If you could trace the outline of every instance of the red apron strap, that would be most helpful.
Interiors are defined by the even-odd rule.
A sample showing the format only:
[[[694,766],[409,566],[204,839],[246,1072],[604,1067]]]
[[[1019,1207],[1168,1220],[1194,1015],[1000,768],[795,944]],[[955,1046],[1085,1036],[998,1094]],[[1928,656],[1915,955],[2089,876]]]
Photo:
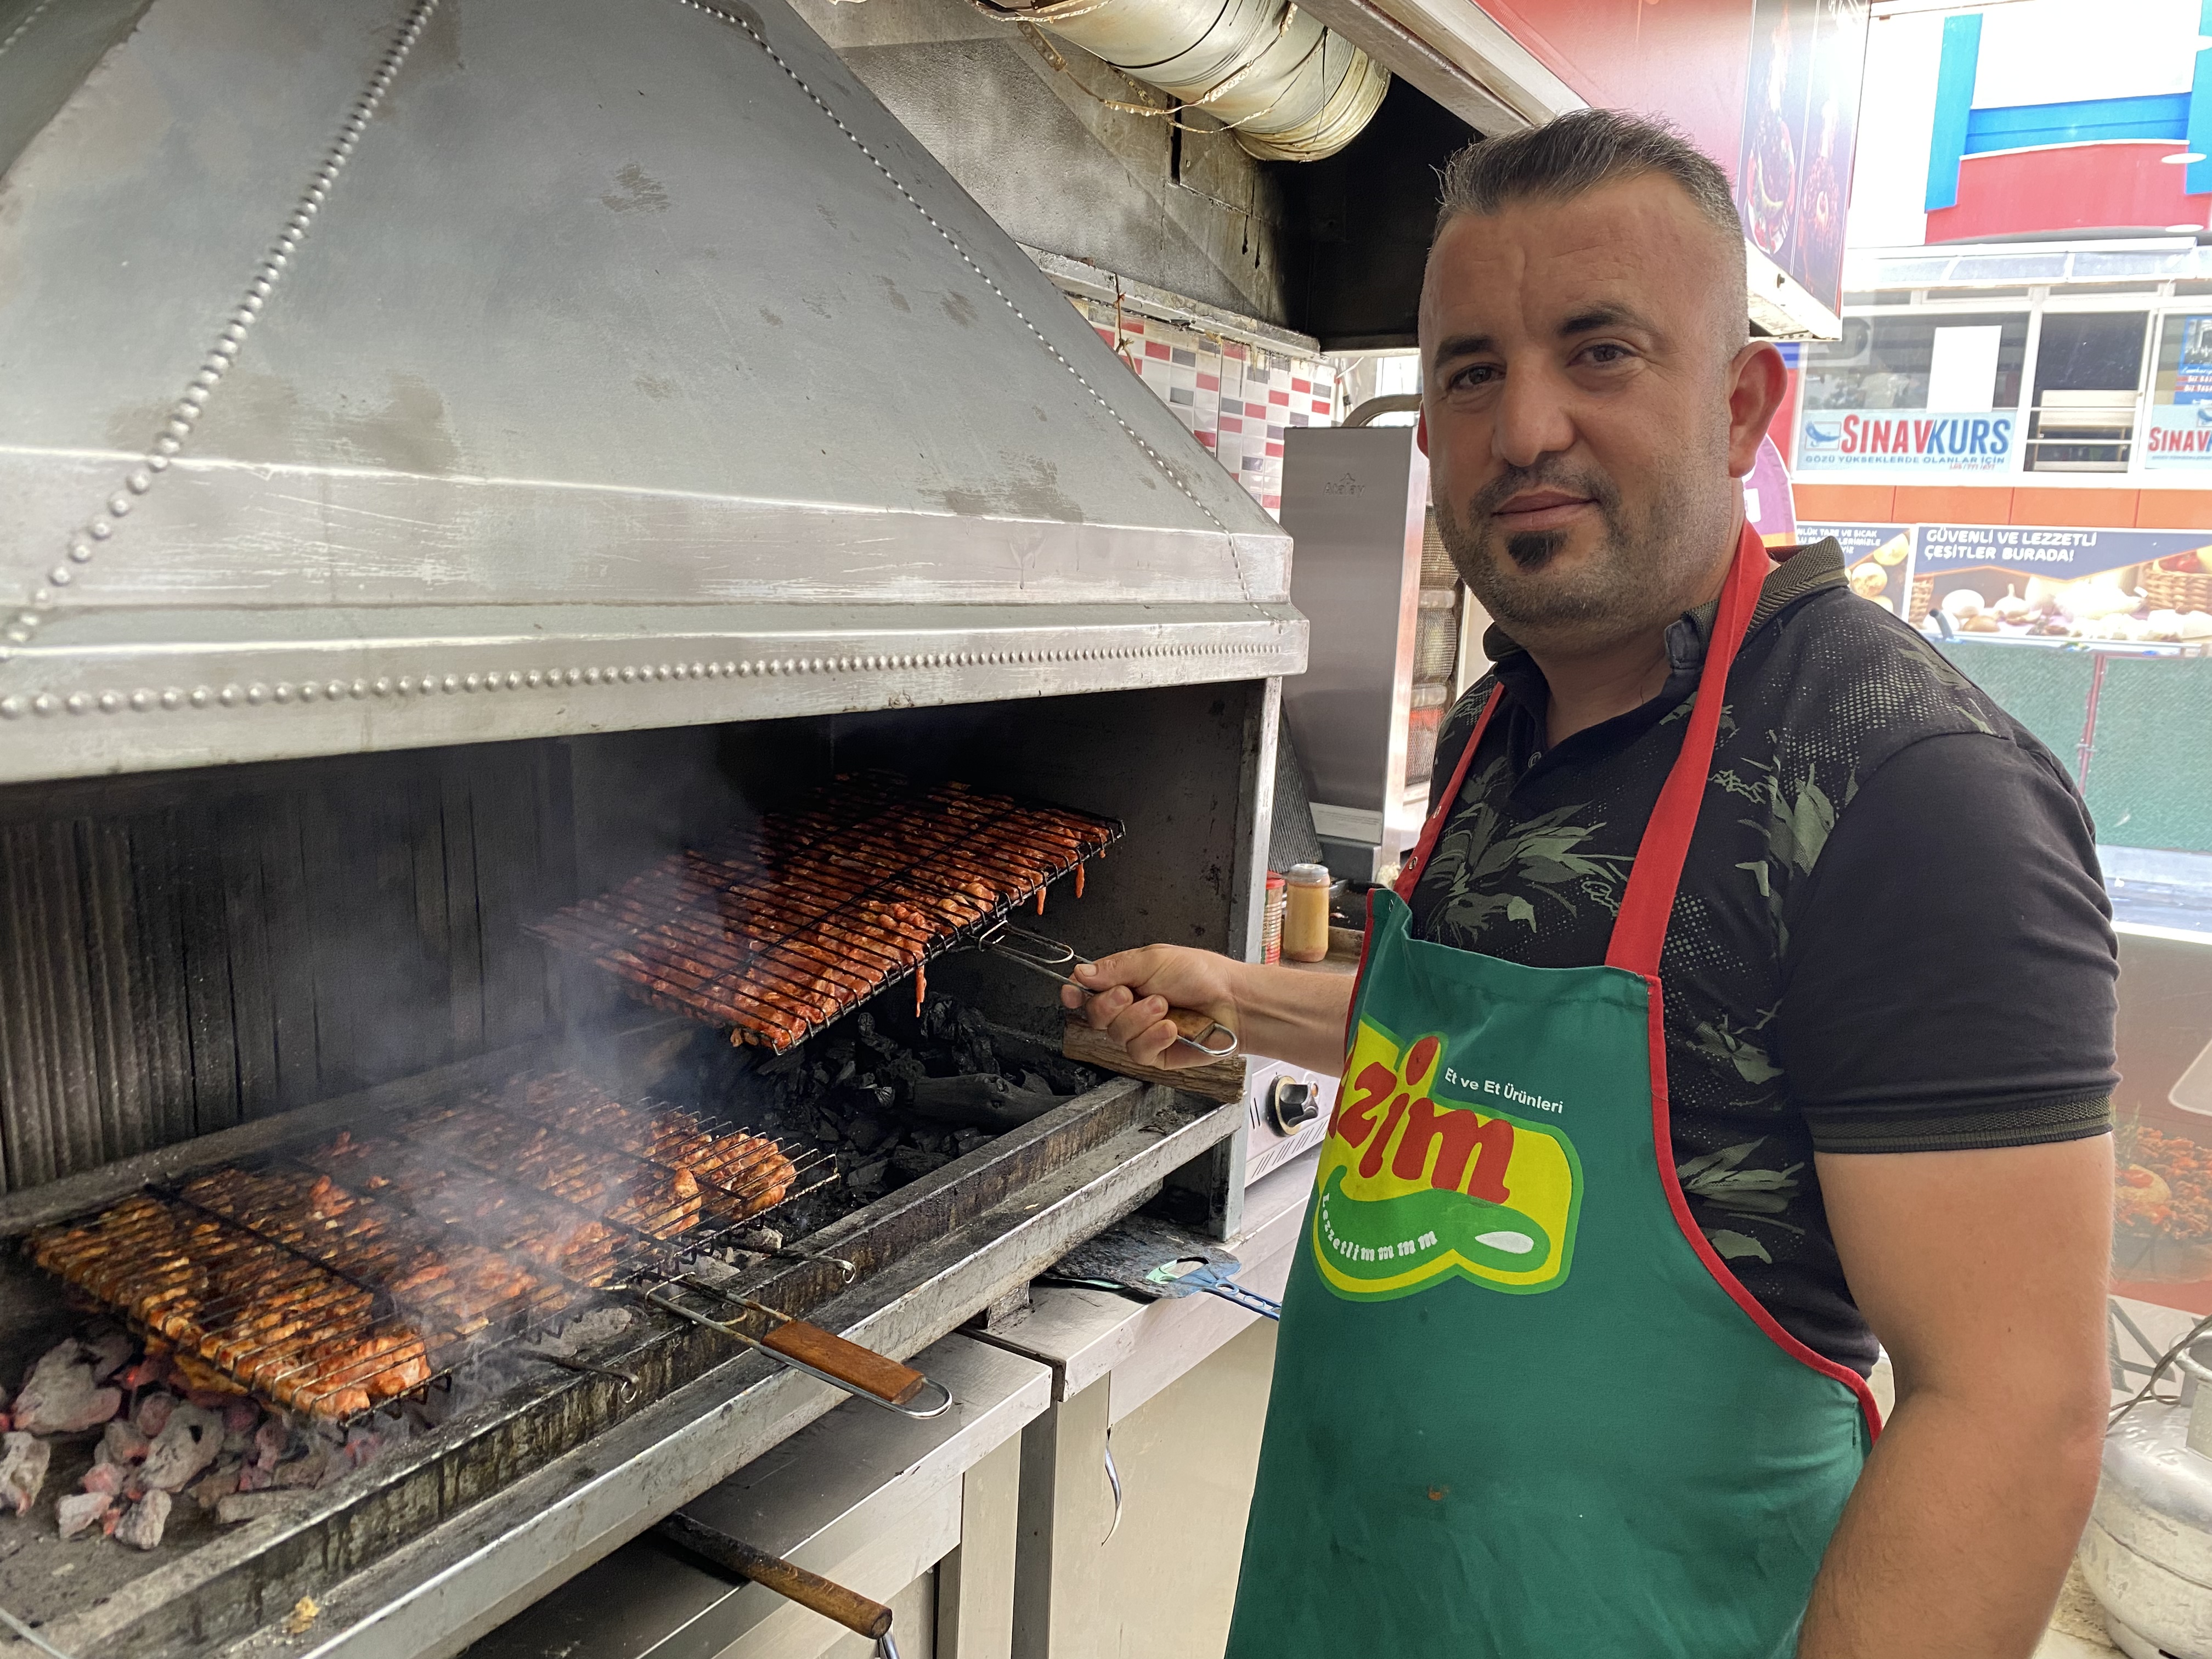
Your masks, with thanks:
[[[1640,842],[1607,955],[1607,964],[1648,976],[1656,974],[1685,860],[1707,786],[1729,672],[1751,624],[1768,564],[1764,542],[1747,523],[1723,592],[1681,749],[1668,776]]]
[[[1455,803],[1477,749],[1501,701],[1502,687],[1493,686],[1436,809],[1429,817],[1411,859],[1405,863],[1395,888],[1397,896],[1410,905],[1420,874]]]

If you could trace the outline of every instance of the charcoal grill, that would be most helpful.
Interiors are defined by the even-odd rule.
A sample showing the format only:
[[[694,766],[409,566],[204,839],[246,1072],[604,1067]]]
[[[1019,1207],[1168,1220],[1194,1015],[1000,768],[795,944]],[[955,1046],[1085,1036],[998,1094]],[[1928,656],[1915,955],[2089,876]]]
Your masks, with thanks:
[[[525,930],[837,778],[885,771],[1076,808],[1125,838],[1075,904],[1073,872],[1048,879],[1053,930],[1087,955],[1163,937],[1250,955],[1256,945],[1279,677],[1303,667],[1305,624],[1287,603],[1288,540],[1112,356],[1025,257],[780,0],[95,0],[29,9],[1,57],[1,353],[14,394],[1,402],[0,878],[0,1237],[21,1239],[141,1196],[171,1216],[210,1170],[288,1171],[343,1131],[370,1145],[527,1071],[586,1069],[628,1102],[662,1088],[672,1020]],[[1116,1078],[865,1203],[836,1182],[776,1212],[786,1254],[736,1255],[711,1228],[624,1227],[473,1329],[424,1399],[383,1402],[414,1426],[366,1466],[225,1533],[182,1527],[150,1558],[88,1544],[59,1579],[40,1538],[0,1561],[0,1601],[76,1659],[256,1654],[302,1595],[325,1610],[295,1655],[439,1659],[834,1406],[836,1391],[708,1328],[640,1306],[622,1332],[580,1338],[619,1286],[691,1277],[903,1359],[1169,1184],[1233,1225],[1239,1109]],[[1006,1036],[1058,1055],[1057,1008],[1016,970],[945,938],[911,965]],[[0,1252],[0,1354],[16,1362],[84,1319],[24,1255]],[[188,1212],[312,1273],[370,1329],[410,1310],[205,1206]],[[908,981],[890,969],[769,1042],[835,1043],[836,1015]],[[659,191],[650,215],[610,213],[632,171]],[[436,304],[393,302],[419,293],[423,248],[443,250]],[[404,1206],[428,1237],[453,1224],[427,1196]],[[667,1097],[710,1115],[726,1103],[697,1088]]]

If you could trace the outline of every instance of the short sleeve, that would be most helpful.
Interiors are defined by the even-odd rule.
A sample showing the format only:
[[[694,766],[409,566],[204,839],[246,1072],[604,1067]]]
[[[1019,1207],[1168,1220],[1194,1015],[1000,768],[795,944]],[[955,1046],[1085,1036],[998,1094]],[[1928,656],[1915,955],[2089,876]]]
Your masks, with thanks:
[[[2114,1068],[2117,951],[2089,819],[2048,751],[2002,732],[1943,733],[1907,745],[1865,780],[1841,811],[1813,871],[1790,902],[1778,1048],[1790,1094],[1807,1118],[1816,1149],[1832,1153],[1996,1148],[2081,1138],[2108,1129]]]

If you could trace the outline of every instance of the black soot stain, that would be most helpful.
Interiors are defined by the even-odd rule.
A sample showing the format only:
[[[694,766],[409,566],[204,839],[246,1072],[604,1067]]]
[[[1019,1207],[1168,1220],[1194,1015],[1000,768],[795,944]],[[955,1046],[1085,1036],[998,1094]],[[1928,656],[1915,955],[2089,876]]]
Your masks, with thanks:
[[[962,327],[972,327],[976,320],[976,313],[973,305],[964,295],[955,292],[945,295],[940,301],[942,308],[950,319],[956,325]]]

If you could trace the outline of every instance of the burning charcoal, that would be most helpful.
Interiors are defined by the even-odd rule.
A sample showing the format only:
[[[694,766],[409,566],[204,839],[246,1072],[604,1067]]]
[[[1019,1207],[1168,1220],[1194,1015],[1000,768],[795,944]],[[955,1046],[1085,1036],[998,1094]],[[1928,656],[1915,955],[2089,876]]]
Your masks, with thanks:
[[[64,1540],[74,1537],[104,1520],[110,1512],[116,1500],[112,1493],[90,1492],[65,1496],[58,1500],[56,1508],[59,1534]]]
[[[146,1493],[121,1519],[112,1532],[117,1540],[143,1551],[150,1551],[159,1547],[173,1502],[170,1492],[157,1488]]]
[[[365,1467],[379,1455],[384,1443],[383,1436],[374,1430],[360,1425],[348,1430],[343,1447],[329,1462],[324,1484],[352,1469]]]
[[[310,1445],[306,1455],[279,1465],[274,1472],[273,1486],[281,1489],[311,1488],[321,1483],[331,1458],[331,1449],[327,1444],[318,1442]]]
[[[221,1499],[238,1491],[242,1462],[235,1457],[226,1455],[220,1459],[213,1469],[189,1487],[189,1494],[204,1511],[214,1511]]]
[[[250,1461],[242,1464],[235,1478],[235,1489],[244,1493],[268,1490],[274,1485],[273,1466],[265,1466]]]
[[[272,1469],[282,1458],[290,1442],[291,1435],[289,1426],[280,1419],[273,1418],[260,1425],[254,1435],[252,1463],[263,1469]]]
[[[219,1455],[223,1436],[222,1417],[214,1412],[187,1404],[176,1407],[149,1449],[142,1478],[144,1486],[172,1492],[183,1489]]]
[[[4,1455],[0,1456],[0,1504],[12,1504],[18,1517],[27,1514],[38,1496],[48,1471],[51,1460],[51,1445],[26,1431],[9,1431],[4,1436]]]
[[[249,1398],[230,1401],[223,1409],[224,1425],[227,1434],[247,1434],[256,1427],[261,1414],[259,1407]]]
[[[921,1116],[960,1127],[988,1128],[1001,1133],[1022,1126],[1060,1103],[1060,1098],[1048,1091],[1033,1092],[1019,1089],[996,1074],[970,1073],[957,1076],[921,1079],[914,1086],[914,1109]]]
[[[165,1357],[147,1356],[124,1368],[113,1379],[117,1385],[133,1393],[160,1382],[168,1375],[169,1366]]]
[[[856,1148],[864,1152],[872,1151],[891,1136],[892,1130],[878,1118],[861,1115],[852,1121],[847,1138]]]
[[[890,1164],[888,1158],[877,1158],[853,1170],[848,1177],[847,1185],[853,1194],[864,1199],[871,1199],[881,1195],[887,1188]]]
[[[158,1392],[147,1395],[139,1401],[132,1417],[133,1425],[149,1440],[159,1435],[178,1402],[173,1395]]]
[[[92,1380],[96,1382],[104,1382],[120,1369],[137,1348],[137,1343],[128,1333],[119,1328],[111,1328],[88,1339],[85,1345],[93,1357]]]
[[[127,1420],[119,1418],[106,1424],[103,1435],[102,1453],[105,1461],[119,1464],[135,1464],[143,1461],[150,1446],[150,1439]]]
[[[14,1404],[13,1419],[21,1429],[40,1433],[67,1433],[95,1427],[112,1418],[121,1406],[122,1394],[118,1389],[95,1387],[94,1371],[102,1357],[88,1345],[70,1338],[56,1346],[40,1358]]]
[[[117,1496],[122,1494],[131,1484],[131,1471],[127,1465],[112,1462],[98,1462],[80,1478],[80,1488],[86,1492]]]
[[[739,1248],[762,1255],[773,1255],[783,1248],[785,1242],[783,1235],[775,1228],[766,1226],[757,1226],[740,1235],[733,1241]]]

